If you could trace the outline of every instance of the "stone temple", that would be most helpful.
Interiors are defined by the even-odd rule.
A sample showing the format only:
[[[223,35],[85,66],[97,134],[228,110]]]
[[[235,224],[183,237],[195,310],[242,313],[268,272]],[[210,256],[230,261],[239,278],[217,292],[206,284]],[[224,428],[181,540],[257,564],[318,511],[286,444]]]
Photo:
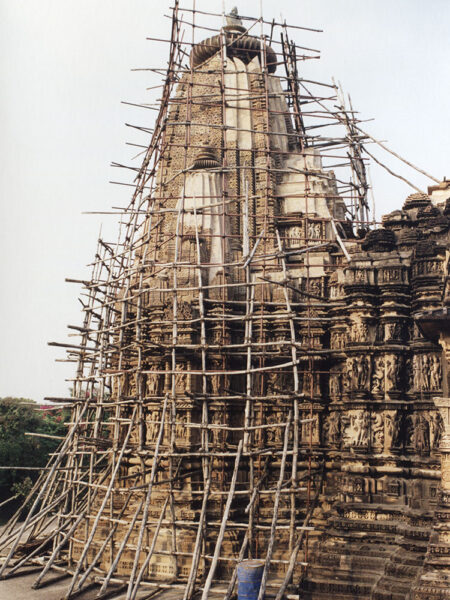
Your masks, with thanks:
[[[68,574],[66,599],[95,584],[101,596],[120,592],[125,599],[139,598],[143,590],[158,595],[234,597],[237,563],[248,557],[265,562],[260,598],[394,600],[450,598],[450,411],[447,370],[448,345],[450,181],[411,194],[378,224],[370,217],[363,133],[352,109],[327,109],[324,96],[336,94],[336,87],[307,87],[296,67],[313,52],[290,41],[288,26],[275,23],[259,36],[258,19],[240,18],[235,10],[210,38],[183,45],[180,33],[182,10],[175,1],[167,69],[152,138],[146,145],[117,245],[99,240],[91,281],[85,281],[80,342],[67,346],[68,358],[77,364],[68,435],[35,486],[25,521],[17,514],[3,531],[1,576],[8,577],[31,565],[41,566],[34,587],[39,588],[54,571]],[[318,133],[322,117],[345,130],[342,136]],[[340,151],[349,172],[334,166]],[[193,23],[194,9],[183,15]]]

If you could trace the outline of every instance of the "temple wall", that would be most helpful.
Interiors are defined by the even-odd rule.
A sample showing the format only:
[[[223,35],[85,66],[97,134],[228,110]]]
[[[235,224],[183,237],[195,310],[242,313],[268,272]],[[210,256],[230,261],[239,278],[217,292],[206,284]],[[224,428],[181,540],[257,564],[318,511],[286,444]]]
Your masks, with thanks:
[[[211,559],[230,483],[235,451],[244,426],[274,426],[244,434],[247,449],[258,455],[270,450],[273,454],[264,484],[267,492],[258,494],[254,510],[255,526],[248,544],[248,556],[263,557],[269,545],[275,490],[281,469],[283,430],[275,425],[285,422],[294,407],[299,414],[290,441],[292,451],[286,461],[286,473],[294,472],[318,486],[316,474],[323,469],[324,479],[308,543],[307,569],[296,568],[296,576],[303,572],[301,599],[405,599],[419,573],[427,550],[440,478],[438,451],[443,425],[432,398],[442,394],[441,347],[423,337],[414,315],[441,306],[446,272],[450,207],[438,195],[411,194],[402,208],[383,218],[383,227],[357,239],[338,193],[334,173],[323,169],[319,152],[302,148],[292,137],[292,122],[280,114],[288,110],[279,82],[261,71],[258,57],[246,61],[229,56],[225,67],[218,53],[192,72],[183,74],[172,99],[162,144],[153,209],[144,226],[149,238],[136,253],[133,286],[140,301],[126,307],[129,322],[144,321],[139,345],[133,341],[113,385],[113,400],[139,398],[139,422],[132,428],[129,451],[124,459],[110,512],[129,522],[117,524],[118,537],[129,536],[130,544],[119,559],[118,574],[130,574],[142,519],[128,525],[144,497],[161,423],[164,402],[168,401],[168,416],[159,441],[163,457],[148,507],[144,549],[137,563],[141,566],[160,517],[163,524],[145,578],[188,580],[198,533],[196,526],[202,514],[206,524],[202,552]],[[240,463],[237,480],[240,497],[233,503],[230,520],[240,525],[227,531],[218,576],[228,578],[244,541],[247,491],[264,472],[265,462],[248,455]],[[297,523],[301,523],[311,504],[311,485],[282,497],[279,507],[280,522],[271,576],[280,578],[284,574]],[[199,448],[212,452],[209,501],[203,506],[206,467]],[[79,527],[69,560],[79,559],[90,528]],[[113,442],[119,446],[128,427],[117,418]],[[333,221],[338,223],[350,260],[345,257],[337,243]],[[107,530],[98,529],[88,560],[101,545]],[[197,579],[205,573],[205,558],[199,560]],[[103,554],[101,568],[107,570],[112,557]],[[124,496],[136,485],[131,501],[125,507]],[[250,266],[246,262],[251,248],[255,249]],[[131,411],[126,407],[122,415],[125,422]]]
[[[318,513],[318,524],[325,532],[320,535],[311,558],[312,566],[305,580],[304,598],[325,598],[337,593],[342,598],[405,599],[420,574],[428,546],[434,512],[438,502],[440,478],[439,447],[444,423],[432,399],[442,393],[441,347],[423,337],[415,317],[421,311],[433,310],[441,306],[446,272],[445,259],[448,242],[448,202],[434,207],[427,195],[413,194],[406,200],[403,209],[383,217],[384,228],[370,232],[361,245],[351,250],[351,262],[330,277],[330,294],[335,305],[330,312],[335,316],[330,329],[330,345],[333,350],[330,365],[329,392],[330,400],[322,426],[325,455],[329,469],[322,498],[323,510]]]

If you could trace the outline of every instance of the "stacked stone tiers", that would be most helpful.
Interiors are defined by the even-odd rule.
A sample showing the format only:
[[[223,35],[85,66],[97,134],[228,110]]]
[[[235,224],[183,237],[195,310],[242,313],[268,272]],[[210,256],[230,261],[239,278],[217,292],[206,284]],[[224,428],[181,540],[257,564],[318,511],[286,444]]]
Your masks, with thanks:
[[[311,556],[311,565],[304,582],[301,597],[311,599],[328,598],[331,594],[343,599],[406,600],[415,589],[415,598],[444,598],[442,580],[448,572],[448,512],[441,499],[439,457],[444,430],[444,422],[432,399],[442,392],[441,346],[423,335],[417,316],[442,307],[448,255],[448,202],[434,203],[434,197],[414,193],[406,201],[403,209],[383,218],[384,227],[369,233],[361,245],[351,253],[351,263],[331,276],[329,282],[330,296],[335,304],[329,310],[334,319],[330,329],[331,356],[329,386],[330,401],[322,425],[323,441],[328,471],[322,499],[324,510],[320,520],[324,533],[319,536]],[[439,545],[435,539],[441,527],[443,534]],[[432,528],[440,518],[441,524]]]
[[[423,335],[416,315],[441,308],[447,274],[450,202],[420,193],[409,196],[403,208],[384,217],[382,227],[357,240],[338,193],[334,174],[323,170],[319,152],[299,146],[279,80],[262,70],[257,54],[230,53],[225,66],[219,53],[205,56],[202,50],[193,72],[181,76],[166,122],[151,212],[143,230],[149,241],[138,246],[129,294],[139,300],[127,306],[122,343],[129,341],[113,386],[112,400],[125,403],[117,421],[130,420],[129,399],[135,399],[140,423],[133,428],[110,509],[111,523],[98,530],[86,561],[92,560],[113,525],[117,530],[115,550],[127,534],[130,539],[117,568],[125,578],[132,571],[140,529],[144,530],[144,543],[135,567],[143,564],[166,499],[171,498],[145,578],[153,580],[189,580],[201,514],[205,517],[200,560],[194,577],[200,581],[211,563],[243,424],[274,425],[249,434],[248,448],[256,454],[273,451],[263,489],[254,507],[255,527],[248,545],[248,555],[263,559],[268,549],[284,432],[275,426],[286,421],[297,402],[301,423],[298,433],[298,477],[309,486],[280,499],[279,522],[273,560],[289,561],[292,545],[289,522],[302,523],[318,481],[312,473],[323,469],[324,479],[308,543],[308,568],[294,571],[302,599],[325,600],[332,595],[341,600],[405,600],[420,578],[424,586],[448,548],[447,532],[436,520],[447,518],[446,500],[438,506],[440,478],[439,462],[444,423],[432,400],[442,392],[441,346]],[[249,517],[245,509],[252,487],[264,471],[264,461],[246,456],[238,467],[237,490],[248,494],[236,495],[229,517],[231,524],[223,540],[217,577],[228,579],[241,549]],[[129,526],[138,505],[143,501],[159,433],[164,399],[177,423],[165,422],[161,437],[161,460],[146,519]],[[77,530],[67,555],[72,564],[81,556],[90,529],[84,523]],[[210,500],[202,507],[206,468],[200,449],[212,452]],[[337,244],[332,221],[338,223],[350,260],[346,259]],[[118,423],[113,442],[119,447],[128,426]],[[271,577],[283,577],[287,562],[272,564]],[[104,554],[99,568],[107,573],[113,555]],[[296,464],[291,453],[286,462],[286,481]],[[124,510],[124,496],[135,486],[132,501]],[[205,433],[199,426],[206,416],[211,428]],[[136,342],[136,322],[143,322]],[[92,515],[103,501],[100,493]],[[296,252],[309,245],[307,256]],[[429,537],[438,531],[439,544]],[[245,400],[252,396],[251,410]]]

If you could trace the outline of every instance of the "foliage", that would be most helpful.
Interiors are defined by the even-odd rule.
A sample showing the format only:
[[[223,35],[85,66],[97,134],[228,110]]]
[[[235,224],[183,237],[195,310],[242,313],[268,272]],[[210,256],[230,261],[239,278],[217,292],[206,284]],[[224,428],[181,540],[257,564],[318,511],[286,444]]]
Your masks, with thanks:
[[[44,467],[48,460],[49,454],[55,451],[61,440],[24,435],[28,433],[40,433],[55,436],[65,436],[66,429],[64,425],[67,415],[63,409],[50,410],[51,406],[40,406],[31,400],[20,398],[0,398],[0,466],[17,467]],[[37,478],[39,470],[32,470],[0,469],[0,501],[4,500],[13,494],[26,496],[32,484]]]
[[[12,485],[11,490],[14,494],[16,499],[17,497],[20,501],[20,502],[24,501],[27,497],[32,489],[33,485],[33,481],[30,476],[25,476],[24,478],[16,482]],[[32,503],[32,497],[28,502],[26,506],[30,507]]]

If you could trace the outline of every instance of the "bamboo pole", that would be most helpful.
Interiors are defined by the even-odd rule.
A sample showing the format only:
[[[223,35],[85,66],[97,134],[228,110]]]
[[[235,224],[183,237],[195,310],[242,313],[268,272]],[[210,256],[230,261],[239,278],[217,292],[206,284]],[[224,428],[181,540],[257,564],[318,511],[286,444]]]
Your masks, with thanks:
[[[48,561],[44,568],[35,581],[32,586],[33,589],[39,589],[42,580],[50,569],[54,560],[57,556],[59,552],[76,529],[82,520],[85,516],[85,513],[81,513],[68,530],[58,544],[54,549]],[[56,535],[61,531],[62,527],[61,527],[54,533]],[[31,558],[31,554],[27,559]]]
[[[144,562],[143,563],[139,572],[135,583],[128,598],[128,594],[126,600],[134,600],[138,591],[140,583],[153,555],[160,528],[162,523],[168,502],[170,497],[167,497],[162,509],[161,514],[156,527],[155,531],[153,535],[152,543],[149,551]]]
[[[299,418],[299,365],[307,363],[312,376],[321,372],[313,369],[315,357],[330,356],[331,350],[316,351],[302,346],[296,339],[296,328],[321,323],[329,323],[328,317],[312,317],[312,311],[325,306],[327,299],[289,286],[286,259],[305,253],[306,282],[310,282],[310,254],[331,244],[325,239],[313,244],[306,234],[303,249],[283,251],[281,232],[269,228],[269,210],[276,198],[272,179],[294,172],[305,177],[305,192],[297,195],[305,204],[320,196],[312,192],[309,178],[334,181],[329,173],[318,173],[308,165],[306,144],[316,153],[320,144],[334,146],[330,154],[340,158],[344,138],[309,135],[304,116],[323,119],[320,126],[342,124],[346,111],[300,111],[304,102],[323,103],[330,97],[300,98],[296,46],[286,38],[281,43],[289,90],[282,95],[292,102],[293,110],[277,110],[274,101],[278,95],[269,93],[265,35],[261,28],[260,65],[265,87],[259,93],[239,94],[240,89],[224,85],[228,39],[221,29],[221,69],[211,68],[221,78],[207,102],[201,103],[194,87],[207,85],[193,78],[193,66],[182,67],[185,43],[194,47],[195,5],[192,20],[192,42],[182,42],[177,1],[172,16],[169,64],[153,135],[140,168],[131,167],[134,191],[115,248],[100,241],[90,281],[83,282],[88,293],[82,297],[85,316],[79,344],[62,344],[79,363],[75,383],[79,400],[66,399],[74,406],[74,424],[83,429],[65,449],[65,467],[48,466],[52,474],[41,497],[45,509],[32,516],[16,537],[43,529],[48,513],[58,506],[54,551],[46,568],[54,561],[66,541],[86,544],[76,569],[71,571],[73,578],[69,596],[81,590],[108,544],[115,550],[119,523],[129,526],[106,577],[100,577],[104,592],[110,583],[123,580],[112,575],[125,547],[136,551],[131,576],[127,581],[127,598],[134,599],[140,586],[153,586],[143,576],[153,554],[161,525],[170,525],[173,535],[172,550],[161,552],[173,556],[177,568],[177,556],[192,556],[187,586],[166,584],[155,589],[183,589],[185,600],[193,596],[200,560],[212,560],[202,596],[207,598],[218,562],[240,560],[220,554],[226,527],[246,530],[239,557],[252,550],[255,531],[271,531],[265,566],[265,588],[271,563],[294,564],[309,522],[308,515],[294,544],[297,493],[305,489],[298,486],[299,457],[308,453],[299,447],[299,424],[313,421]],[[198,214],[214,216],[216,207],[222,207],[221,217],[241,218],[239,205],[243,204],[243,236],[229,234],[235,243],[242,241],[243,251],[238,260],[201,261],[200,235],[210,242],[215,235],[198,231],[197,210],[184,209],[185,195],[167,189],[171,185],[185,186],[197,126],[206,130],[220,132],[224,166],[211,172],[221,173],[224,192]],[[204,490],[191,490],[193,499],[203,496],[199,522],[176,520],[175,507],[178,492],[174,486],[182,461],[201,458]],[[198,107],[221,101],[224,112],[228,100],[263,103],[250,109],[252,115],[262,114],[262,124],[233,128],[196,119]],[[192,403],[201,408],[201,423],[177,420],[177,375],[187,372],[181,369],[190,355],[201,358],[201,368],[188,367],[189,376],[202,378],[202,392],[186,393]],[[145,425],[158,425],[163,433],[168,395],[147,397],[144,377],[151,375],[171,381],[170,443],[163,448],[146,443]],[[222,488],[211,490],[212,467],[234,457],[236,475],[241,458],[248,459],[249,483],[246,489]],[[261,164],[241,166],[229,159],[231,149],[226,139],[229,130],[258,137]],[[215,410],[214,402],[228,402],[241,410],[245,402],[243,427],[209,423],[209,412]],[[129,523],[115,513],[113,500],[126,493],[137,493],[145,486],[148,493]],[[293,373],[295,389],[265,396],[263,387],[255,389],[268,373]],[[246,171],[261,181],[257,194],[249,195],[247,180],[244,193],[232,198],[225,185],[230,175]],[[264,400],[290,408],[294,416],[275,424],[259,423],[257,404]],[[147,518],[152,490],[158,484],[169,492],[150,544],[146,527],[155,521]],[[206,285],[201,274],[216,267],[244,269],[243,281]],[[238,328],[244,316],[243,343],[208,343],[209,327]],[[184,221],[194,213],[197,261],[183,261],[178,250],[186,239]],[[291,555],[288,562],[272,560],[275,527],[289,531]],[[266,430],[285,428],[285,443],[282,451],[278,448],[258,448],[253,441]],[[270,527],[255,520],[257,498],[275,494],[274,511]],[[211,378],[244,377],[245,394],[228,390],[210,393]],[[201,435],[200,447],[176,448],[176,426],[198,430]],[[150,294],[157,293],[173,306],[173,318],[155,316],[145,305]],[[197,529],[193,553],[179,552],[176,539],[177,525]],[[111,528],[93,560],[81,575],[88,550],[96,546],[92,537],[100,521]],[[279,484],[261,490],[269,460],[282,456]],[[193,293],[200,317],[185,320],[180,315],[180,297],[187,292]],[[210,439],[216,433],[243,432],[238,448],[213,445]],[[275,131],[269,127],[271,115],[294,116],[296,132]],[[244,367],[226,369],[226,361],[208,369],[210,357],[231,350]],[[207,518],[208,498],[221,499],[228,496],[221,522]],[[147,340],[147,326],[172,327],[172,339],[163,343]],[[228,513],[233,499],[249,496],[245,519],[230,520]],[[69,519],[86,514],[86,527],[94,519],[91,535],[74,535]],[[266,330],[281,323],[288,320],[290,333],[285,340],[267,341]],[[140,471],[122,476],[117,473],[125,452],[140,464]],[[302,169],[276,168],[276,159],[285,155],[297,155],[303,162]],[[174,174],[168,167],[165,152],[179,152],[184,148],[183,167]],[[263,297],[268,283],[282,287],[286,302],[268,302]],[[146,343],[154,356],[170,355],[168,368],[146,366]],[[188,325],[200,328],[200,343],[186,344],[178,332]],[[279,501],[285,494],[291,497],[290,520],[278,519]],[[170,95],[182,73],[189,73],[186,97]],[[123,427],[134,428],[134,421],[139,425],[138,435],[118,448]],[[206,551],[206,527],[219,534],[212,558]],[[162,420],[146,420],[147,411],[165,399]],[[188,266],[195,270],[198,282],[183,285],[180,272]],[[162,460],[167,461],[169,477],[156,483],[155,471]],[[128,543],[142,509],[144,513],[137,545]],[[295,147],[287,151],[272,147],[271,137],[276,135]],[[157,279],[166,267],[173,273],[173,285],[161,286]],[[282,486],[287,457],[293,457],[289,488]],[[272,281],[266,275],[282,264],[283,281]],[[184,144],[174,142],[174,128],[184,128]],[[175,232],[162,230],[173,214],[177,217]],[[293,302],[289,297],[289,288],[306,298],[306,302]],[[82,402],[83,393],[97,389],[100,397]],[[266,207],[261,216],[250,208],[249,200]],[[104,503],[97,515],[94,499],[105,494]],[[286,445],[286,434],[293,424],[293,445]],[[245,295],[245,301],[230,298],[233,291]],[[175,244],[174,260],[163,258]],[[338,180],[352,191],[357,183]],[[108,475],[110,482],[97,478],[98,471]],[[148,552],[143,565],[139,567],[140,553]],[[180,119],[171,118],[183,103]],[[304,222],[315,221],[307,209]],[[348,257],[342,240],[337,236],[342,252]],[[361,129],[356,142],[368,137]],[[150,485],[145,483],[151,461]],[[85,492],[87,498],[85,507],[79,497]],[[170,501],[171,518],[164,516]],[[87,412],[84,421],[79,415],[83,407]],[[267,456],[262,476],[260,461]],[[350,110],[352,127],[358,121]],[[271,21],[271,31],[281,24]],[[30,561],[40,549],[25,557]],[[110,439],[101,439],[105,430]],[[277,353],[283,357],[276,365]],[[135,412],[128,418],[131,405]],[[114,393],[108,400],[108,389]]]
[[[303,543],[304,538],[308,530],[308,525],[316,506],[321,490],[325,471],[322,468],[322,471],[316,492],[313,501],[310,506],[304,521],[305,528],[301,530],[300,534],[291,552],[289,563],[284,579],[277,593],[275,600],[282,600],[284,596],[287,587],[292,577],[296,564],[297,557]],[[303,562],[303,566],[307,565]]]
[[[217,539],[212,562],[204,586],[202,596],[202,600],[207,600],[212,581],[216,570],[227,523],[228,518],[232,502],[234,497],[234,493],[243,446],[243,440],[240,440],[237,451],[233,473],[226,504],[219,532]]]
[[[102,555],[108,544],[113,538],[119,524],[119,521],[124,513],[132,494],[129,494],[117,518],[117,521],[113,525],[109,532],[95,556],[86,570],[83,574],[78,583],[77,587],[77,591],[81,591],[82,587],[89,576],[95,567],[98,561]]]
[[[136,406],[133,411],[132,418],[115,466],[111,476],[111,480],[107,490],[98,511],[88,538],[82,552],[75,571],[73,575],[71,583],[65,597],[66,600],[70,598],[80,572],[94,536],[102,514],[110,496],[115,482],[115,477],[119,468],[133,428],[136,414]]]
[[[158,457],[159,449],[164,433],[164,424],[168,398],[166,397],[163,405],[161,421],[161,425],[157,441],[155,447],[155,454],[153,460],[152,469],[148,488],[144,503],[144,509],[142,517],[142,521],[139,533],[136,551],[132,569],[131,571],[127,593],[127,600],[129,600],[129,597],[133,588],[135,578],[139,560],[145,529],[147,525],[147,521],[150,502],[153,486],[155,476],[158,463]]]
[[[269,571],[275,539],[275,535],[277,526],[279,504],[281,487],[283,482],[287,455],[287,451],[289,439],[289,435],[291,419],[291,412],[289,412],[288,419],[288,423],[285,430],[284,439],[283,454],[281,464],[280,471],[274,503],[272,522],[270,530],[270,538],[265,561],[261,584],[258,596],[258,600],[263,600],[266,588]]]

